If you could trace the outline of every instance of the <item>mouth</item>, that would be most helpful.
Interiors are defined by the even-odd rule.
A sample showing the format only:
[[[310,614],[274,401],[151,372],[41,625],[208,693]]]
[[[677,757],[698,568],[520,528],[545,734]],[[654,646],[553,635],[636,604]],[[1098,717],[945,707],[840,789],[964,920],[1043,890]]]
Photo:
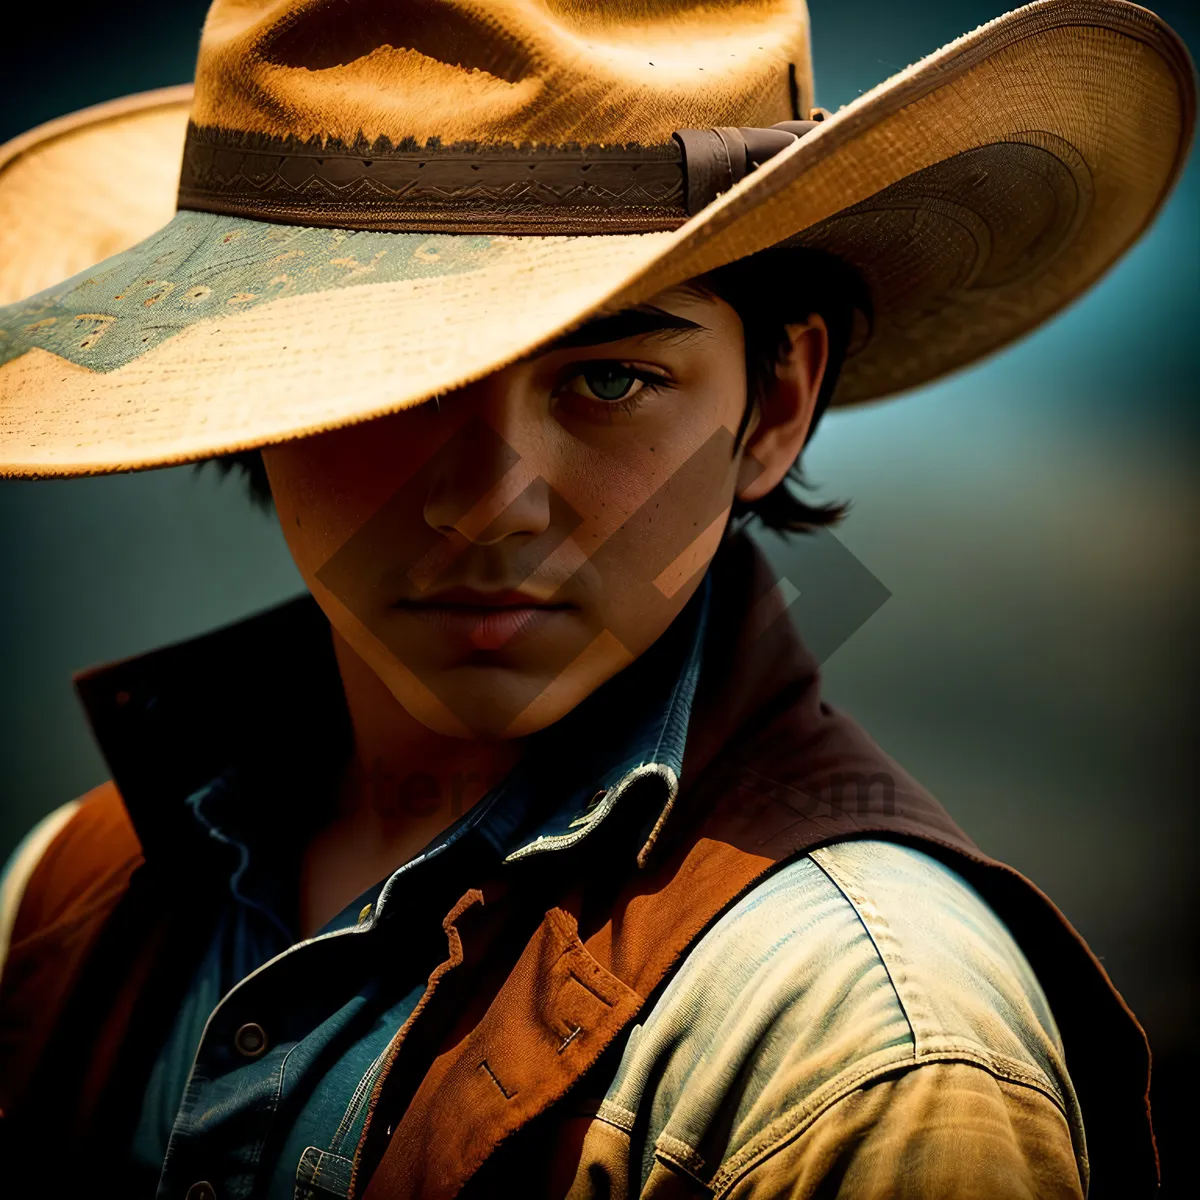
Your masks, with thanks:
[[[480,650],[499,650],[516,638],[542,628],[548,623],[575,609],[571,604],[547,602],[516,590],[489,592],[466,588],[453,588],[421,600],[404,599],[395,603],[395,608],[416,618],[435,631],[465,642]]]

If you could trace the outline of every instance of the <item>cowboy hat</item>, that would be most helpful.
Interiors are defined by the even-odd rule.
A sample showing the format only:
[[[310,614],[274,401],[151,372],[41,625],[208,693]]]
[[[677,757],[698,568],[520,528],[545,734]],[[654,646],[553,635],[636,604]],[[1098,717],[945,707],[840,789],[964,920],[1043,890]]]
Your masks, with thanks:
[[[831,116],[814,109],[807,12],[803,0],[678,0],[386,2],[382,0],[213,0],[201,39],[195,85],[144,93],[42,126],[0,149],[0,475],[77,475],[177,464],[327,430],[404,409],[516,361],[597,312],[633,305],[665,288],[780,243],[822,249],[855,267],[869,289],[872,313],[852,341],[832,403],[850,405],[916,386],[995,350],[1043,321],[1097,280],[1148,226],[1180,172],[1195,118],[1194,70],[1183,44],[1152,12],[1118,0],[1041,0],[984,25],[896,75]]]

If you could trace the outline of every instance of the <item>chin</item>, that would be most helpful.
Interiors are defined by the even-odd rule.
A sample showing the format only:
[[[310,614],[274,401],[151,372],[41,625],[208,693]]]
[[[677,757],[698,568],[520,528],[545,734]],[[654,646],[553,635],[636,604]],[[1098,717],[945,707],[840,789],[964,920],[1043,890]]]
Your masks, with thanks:
[[[423,679],[428,689],[414,695],[411,679],[392,689],[396,698],[412,717],[431,730],[442,735],[480,741],[496,741],[528,736],[553,723],[573,707],[572,702],[563,706],[561,693],[548,702],[547,692],[561,692],[561,680],[547,679],[508,667],[465,664]]]

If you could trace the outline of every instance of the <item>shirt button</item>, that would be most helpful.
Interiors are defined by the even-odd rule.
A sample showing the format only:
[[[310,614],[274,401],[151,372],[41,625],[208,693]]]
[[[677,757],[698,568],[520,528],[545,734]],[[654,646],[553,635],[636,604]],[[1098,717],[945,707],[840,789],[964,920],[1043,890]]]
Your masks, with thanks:
[[[186,1194],[185,1200],[216,1200],[216,1193],[212,1184],[207,1181],[199,1181],[190,1186]]]
[[[234,1039],[235,1048],[245,1057],[254,1058],[262,1054],[267,1046],[267,1040],[265,1032],[259,1024],[251,1022],[242,1025],[236,1032]],[[210,1193],[197,1193],[197,1197],[193,1198],[190,1191],[186,1200],[209,1200]],[[195,1187],[211,1186],[206,1184],[195,1184]]]

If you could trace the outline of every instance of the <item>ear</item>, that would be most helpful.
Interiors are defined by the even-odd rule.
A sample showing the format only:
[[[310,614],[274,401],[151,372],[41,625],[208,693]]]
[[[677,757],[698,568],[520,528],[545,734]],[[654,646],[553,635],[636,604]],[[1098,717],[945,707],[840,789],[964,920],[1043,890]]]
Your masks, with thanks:
[[[820,315],[814,314],[805,322],[786,325],[788,347],[776,367],[775,376],[761,398],[746,441],[739,469],[736,493],[738,500],[750,502],[760,499],[780,483],[802,450],[809,430],[828,361],[829,343],[827,327]]]

